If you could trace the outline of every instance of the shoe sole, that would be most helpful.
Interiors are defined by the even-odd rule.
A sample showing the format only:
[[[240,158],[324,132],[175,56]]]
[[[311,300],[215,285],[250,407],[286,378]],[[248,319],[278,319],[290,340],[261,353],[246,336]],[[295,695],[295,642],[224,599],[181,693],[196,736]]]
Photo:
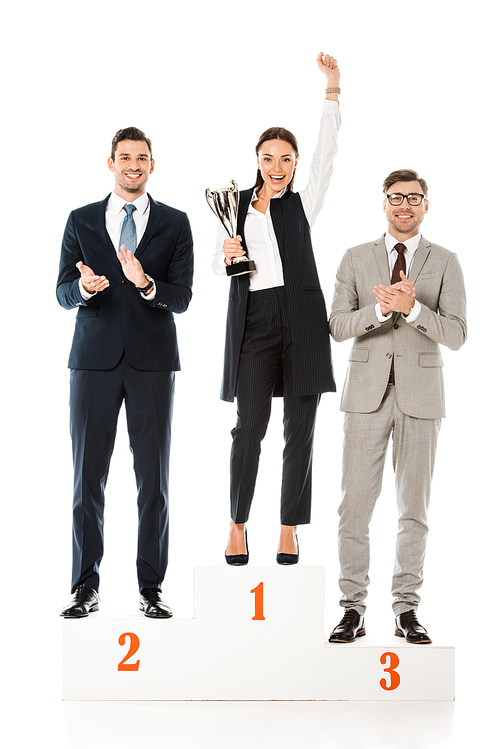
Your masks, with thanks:
[[[328,641],[332,643],[338,642],[348,644],[354,642],[356,638],[362,637],[366,635],[366,631],[367,630],[363,629],[357,633],[353,639],[348,639],[350,640],[345,639],[335,638],[334,639],[330,638],[329,639]]]
[[[397,636],[405,639],[405,641],[411,644],[431,644],[432,642],[431,638],[427,639],[415,640],[408,639],[402,631],[398,629],[395,630],[395,635]]]

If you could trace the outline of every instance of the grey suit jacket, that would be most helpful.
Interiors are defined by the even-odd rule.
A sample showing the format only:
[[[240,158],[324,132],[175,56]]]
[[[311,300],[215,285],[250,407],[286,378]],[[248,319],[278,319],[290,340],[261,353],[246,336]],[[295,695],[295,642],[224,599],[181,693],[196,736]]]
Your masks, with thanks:
[[[332,337],[339,342],[354,337],[340,408],[345,412],[368,413],[378,410],[386,390],[392,361],[394,356],[395,385],[399,407],[407,415],[419,418],[439,418],[445,415],[444,390],[442,371],[443,364],[439,343],[457,351],[466,340],[466,301],[462,270],[455,254],[421,237],[408,277],[415,285],[416,299],[421,303],[421,311],[414,323],[407,323],[400,314],[394,313],[392,318],[382,324],[378,321],[375,311],[374,286],[381,283],[390,285],[390,272],[384,237],[377,240],[349,249],[344,256],[338,270],[329,324]]]

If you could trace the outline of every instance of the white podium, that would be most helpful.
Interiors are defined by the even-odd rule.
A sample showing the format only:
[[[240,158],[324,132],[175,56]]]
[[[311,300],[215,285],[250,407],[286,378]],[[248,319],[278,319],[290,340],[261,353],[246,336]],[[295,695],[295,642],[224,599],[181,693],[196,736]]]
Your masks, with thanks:
[[[126,618],[101,616],[98,612],[80,620],[63,620],[63,700],[454,700],[454,647],[438,645],[410,645],[396,636],[385,642],[374,642],[364,637],[351,644],[328,644],[323,629],[324,607],[324,571],[322,567],[196,567],[194,577],[194,619],[150,620],[141,615]]]

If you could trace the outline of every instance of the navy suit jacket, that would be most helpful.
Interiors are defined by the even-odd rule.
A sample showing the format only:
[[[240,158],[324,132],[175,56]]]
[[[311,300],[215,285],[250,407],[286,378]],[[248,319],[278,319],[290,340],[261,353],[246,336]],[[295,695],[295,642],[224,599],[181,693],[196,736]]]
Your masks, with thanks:
[[[105,226],[105,211],[109,195],[103,201],[81,207],[70,214],[63,237],[57,291],[58,302],[66,309],[78,308],[74,337],[68,364],[69,368],[102,370],[114,368],[124,352],[131,366],[141,370],[158,371],[175,371],[180,369],[174,314],[187,310],[192,295],[193,251],[191,230],[186,214],[150,198],[150,213],[146,230],[135,253],[145,272],[155,280],[157,294],[152,302],[146,301],[131,282],[126,279]],[[80,260],[98,275],[107,276],[110,286],[87,301],[83,299],[79,290],[80,273],[76,265]]]

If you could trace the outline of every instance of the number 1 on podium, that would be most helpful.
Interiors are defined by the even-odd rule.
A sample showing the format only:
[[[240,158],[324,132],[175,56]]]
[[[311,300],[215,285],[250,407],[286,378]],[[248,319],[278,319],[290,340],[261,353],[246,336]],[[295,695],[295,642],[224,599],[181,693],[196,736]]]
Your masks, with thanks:
[[[255,614],[252,618],[252,620],[259,620],[263,621],[265,618],[263,611],[263,592],[264,586],[262,581],[250,592],[255,594]]]

